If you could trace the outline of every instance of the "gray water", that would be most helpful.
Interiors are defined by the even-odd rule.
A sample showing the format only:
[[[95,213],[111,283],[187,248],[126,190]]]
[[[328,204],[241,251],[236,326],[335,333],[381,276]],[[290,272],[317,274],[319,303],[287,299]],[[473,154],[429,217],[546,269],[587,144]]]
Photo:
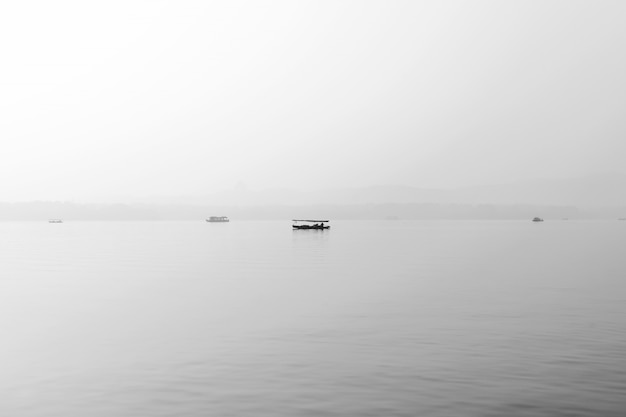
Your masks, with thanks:
[[[195,222],[134,222],[0,223],[0,415],[13,417],[178,416],[626,416],[626,222],[578,221],[495,221],[335,222],[329,231],[292,231],[289,222],[233,222],[224,225]]]

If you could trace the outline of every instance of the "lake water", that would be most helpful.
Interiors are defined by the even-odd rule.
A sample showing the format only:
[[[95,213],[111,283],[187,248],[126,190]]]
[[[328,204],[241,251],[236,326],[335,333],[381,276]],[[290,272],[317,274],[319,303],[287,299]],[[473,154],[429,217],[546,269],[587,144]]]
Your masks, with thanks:
[[[225,224],[198,222],[134,222],[0,223],[0,415],[13,417],[258,416],[626,416],[626,222],[610,221],[439,221],[333,222],[330,231],[292,231],[290,222],[233,222]]]

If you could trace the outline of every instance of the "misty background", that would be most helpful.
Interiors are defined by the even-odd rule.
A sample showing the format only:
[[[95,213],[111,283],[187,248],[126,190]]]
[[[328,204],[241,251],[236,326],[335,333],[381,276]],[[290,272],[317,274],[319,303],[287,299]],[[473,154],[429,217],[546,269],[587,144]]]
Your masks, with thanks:
[[[40,1],[4,2],[0,7],[0,45],[3,61],[0,70],[0,220],[77,219],[201,219],[210,215],[228,215],[234,218],[290,218],[301,214],[342,218],[525,218],[537,215],[556,218],[626,218],[626,172],[622,162],[625,149],[626,71],[626,3],[619,1],[475,1],[212,2],[196,1],[171,2],[154,0],[121,2]]]

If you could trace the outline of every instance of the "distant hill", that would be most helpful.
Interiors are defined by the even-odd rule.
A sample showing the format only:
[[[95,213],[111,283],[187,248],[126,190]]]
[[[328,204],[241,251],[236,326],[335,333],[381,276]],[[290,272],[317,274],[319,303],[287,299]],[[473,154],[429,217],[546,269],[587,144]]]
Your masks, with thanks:
[[[79,220],[157,220],[161,219],[160,215],[155,207],[127,205],[121,204],[79,204],[68,202],[58,202],[37,201],[33,202],[5,203],[0,203],[0,221],[46,221],[50,219]]]
[[[532,180],[506,184],[442,189],[430,189],[405,186],[374,186],[357,188],[309,189],[268,189],[260,191],[254,191],[241,187],[221,192],[199,196],[186,196],[154,198],[144,201],[148,203],[245,206],[290,205],[313,205],[317,204],[332,205],[385,204],[475,204],[536,205],[558,205],[587,207],[626,206],[626,175],[618,174],[607,174],[568,179]]]
[[[103,205],[45,202],[33,203],[0,203],[0,221],[35,221],[46,222],[49,218],[61,219],[65,221],[126,221],[149,220],[185,220],[202,221],[212,215],[227,215],[233,220],[290,220],[294,218],[309,218],[352,219],[365,220],[372,219],[385,220],[438,219],[528,219],[538,215],[547,219],[576,218],[593,218],[597,214],[583,211],[571,206],[498,205],[438,204],[425,203],[419,204],[363,204],[341,205],[276,205],[254,206],[176,205]]]
[[[593,207],[622,206],[626,205],[626,175],[616,174],[606,174],[570,179],[552,180],[534,180],[493,186],[473,187],[458,189],[448,195],[464,203],[521,204],[574,205],[582,207]]]
[[[223,215],[241,219],[289,219],[297,217],[326,217],[337,219],[524,219],[537,216],[556,219],[567,218],[611,218],[626,217],[626,175],[599,175],[576,179],[527,181],[510,184],[450,189],[425,189],[402,186],[376,186],[360,188],[340,188],[325,190],[299,190],[279,189],[251,191],[241,187],[212,195],[157,198],[141,203],[127,204],[82,204],[59,202],[0,203],[0,221],[13,220],[29,220],[44,221],[51,217],[67,220],[201,220],[212,215]]]

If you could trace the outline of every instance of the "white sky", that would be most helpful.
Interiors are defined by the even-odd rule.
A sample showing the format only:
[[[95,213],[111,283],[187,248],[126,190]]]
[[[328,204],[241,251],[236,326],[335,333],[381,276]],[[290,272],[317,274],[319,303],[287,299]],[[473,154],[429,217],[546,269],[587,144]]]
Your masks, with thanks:
[[[202,194],[244,183],[251,188],[356,186],[390,184],[432,187],[495,183],[541,177],[566,177],[606,171],[623,172],[626,143],[626,1],[292,1],[126,1],[5,1],[0,6],[0,201],[42,199],[104,202],[123,196]]]

